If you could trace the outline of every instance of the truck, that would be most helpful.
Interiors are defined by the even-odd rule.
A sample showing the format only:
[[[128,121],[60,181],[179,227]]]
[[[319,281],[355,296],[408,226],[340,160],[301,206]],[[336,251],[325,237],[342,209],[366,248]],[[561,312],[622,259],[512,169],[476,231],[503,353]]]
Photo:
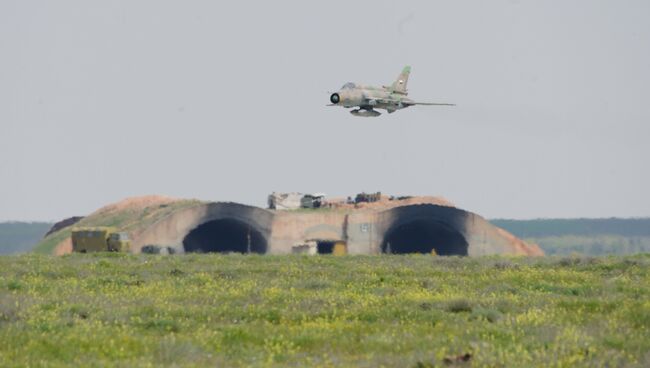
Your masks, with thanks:
[[[118,231],[112,227],[80,227],[73,228],[71,236],[73,252],[85,253],[92,252],[129,252],[131,244],[127,233]]]

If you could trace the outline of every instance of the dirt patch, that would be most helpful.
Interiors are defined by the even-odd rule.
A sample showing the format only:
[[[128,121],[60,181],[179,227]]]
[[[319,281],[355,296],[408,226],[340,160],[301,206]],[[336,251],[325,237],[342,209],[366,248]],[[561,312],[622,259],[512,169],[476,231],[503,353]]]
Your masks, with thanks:
[[[68,237],[57,245],[54,250],[54,255],[58,256],[66,254],[72,253],[72,242],[71,238]]]
[[[495,226],[499,234],[504,237],[507,238],[512,245],[517,251],[517,254],[521,254],[531,256],[544,256],[543,250],[536,244],[529,244],[518,238],[509,232],[501,228]]]

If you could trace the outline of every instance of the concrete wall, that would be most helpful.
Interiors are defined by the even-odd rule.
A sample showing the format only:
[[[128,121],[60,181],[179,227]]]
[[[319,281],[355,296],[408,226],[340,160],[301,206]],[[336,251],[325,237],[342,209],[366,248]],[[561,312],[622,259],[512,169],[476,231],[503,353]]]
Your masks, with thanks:
[[[321,211],[302,211],[279,211],[275,213],[269,244],[269,253],[274,254],[286,254],[292,252],[292,246],[304,243],[309,240],[326,240],[330,241],[345,240],[344,228],[345,218],[345,213],[340,213]]]

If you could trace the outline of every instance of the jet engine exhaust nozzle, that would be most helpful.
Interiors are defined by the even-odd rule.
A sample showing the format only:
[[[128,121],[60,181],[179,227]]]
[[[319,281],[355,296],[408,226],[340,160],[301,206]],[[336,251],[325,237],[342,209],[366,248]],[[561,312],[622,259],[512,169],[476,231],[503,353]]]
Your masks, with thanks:
[[[340,97],[338,93],[334,93],[330,96],[330,100],[332,104],[338,104],[340,101]]]

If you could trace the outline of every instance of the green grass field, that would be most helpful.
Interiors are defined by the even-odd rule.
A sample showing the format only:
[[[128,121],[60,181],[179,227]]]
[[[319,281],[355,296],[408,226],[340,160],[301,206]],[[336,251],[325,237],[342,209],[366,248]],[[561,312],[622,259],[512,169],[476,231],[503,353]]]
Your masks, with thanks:
[[[432,366],[549,367],[650,367],[650,256],[587,258],[448,258],[424,256],[276,256],[206,255],[158,256],[112,254],[57,256],[31,255],[0,257],[0,366],[151,366],[280,366],[428,367]]]

